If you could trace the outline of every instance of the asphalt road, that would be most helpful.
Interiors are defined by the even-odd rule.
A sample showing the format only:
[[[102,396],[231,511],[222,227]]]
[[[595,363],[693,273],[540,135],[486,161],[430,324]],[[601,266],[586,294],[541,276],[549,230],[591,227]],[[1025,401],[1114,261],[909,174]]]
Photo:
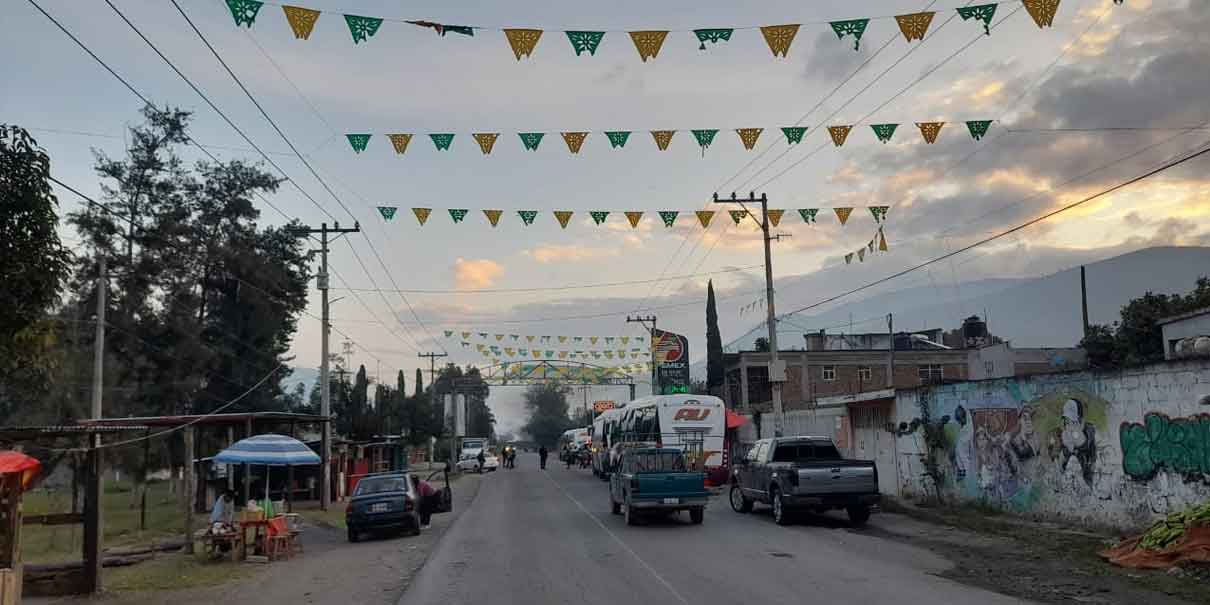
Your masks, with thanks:
[[[786,529],[775,525],[764,506],[748,516],[733,512],[724,497],[712,499],[703,525],[693,526],[684,512],[674,519],[650,520],[646,526],[630,527],[610,512],[607,485],[585,470],[566,470],[552,458],[547,470],[540,472],[536,455],[520,455],[515,470],[501,470],[483,479],[477,498],[446,533],[399,603],[403,605],[448,605],[452,603],[576,603],[581,605],[631,603],[707,604],[829,602],[858,603],[975,603],[987,605],[1020,601],[935,576],[951,564],[932,552],[847,528],[842,516],[808,518]],[[879,514],[869,522],[877,527]]]

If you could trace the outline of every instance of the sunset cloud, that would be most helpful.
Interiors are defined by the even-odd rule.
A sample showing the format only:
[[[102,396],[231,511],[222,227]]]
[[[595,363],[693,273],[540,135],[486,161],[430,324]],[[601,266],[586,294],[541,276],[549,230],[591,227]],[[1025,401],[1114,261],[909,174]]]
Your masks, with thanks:
[[[523,250],[521,254],[543,264],[556,263],[572,263],[620,256],[623,251],[622,246],[614,247],[593,247],[578,245],[542,245],[529,249]]]
[[[504,272],[503,266],[496,262],[489,259],[469,259],[457,258],[454,265],[455,281],[456,288],[462,290],[478,289],[490,287],[495,284],[495,280]]]

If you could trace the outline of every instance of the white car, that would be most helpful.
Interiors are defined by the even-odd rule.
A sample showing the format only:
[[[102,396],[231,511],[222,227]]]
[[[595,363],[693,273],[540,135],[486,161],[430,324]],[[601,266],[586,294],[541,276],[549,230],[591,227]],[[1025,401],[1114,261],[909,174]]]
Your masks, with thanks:
[[[461,458],[456,465],[456,469],[460,472],[480,472],[477,454],[463,454]],[[486,453],[482,471],[490,472],[499,469],[499,461],[497,457],[490,453]]]

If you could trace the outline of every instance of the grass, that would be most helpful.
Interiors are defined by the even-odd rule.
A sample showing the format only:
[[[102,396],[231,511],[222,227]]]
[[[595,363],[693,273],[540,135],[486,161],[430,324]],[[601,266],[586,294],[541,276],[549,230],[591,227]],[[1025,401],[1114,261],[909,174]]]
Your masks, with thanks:
[[[176,554],[163,554],[154,559],[131,566],[105,569],[103,580],[106,592],[123,592],[161,590],[174,590],[216,585],[248,576],[262,567],[209,561],[200,552],[194,555]]]
[[[312,523],[320,524],[341,529],[346,529],[345,518],[345,504],[340,502],[333,503],[329,506],[327,511],[320,510],[318,501],[309,501],[308,502],[295,504],[294,508],[294,512],[300,514],[303,518]]]

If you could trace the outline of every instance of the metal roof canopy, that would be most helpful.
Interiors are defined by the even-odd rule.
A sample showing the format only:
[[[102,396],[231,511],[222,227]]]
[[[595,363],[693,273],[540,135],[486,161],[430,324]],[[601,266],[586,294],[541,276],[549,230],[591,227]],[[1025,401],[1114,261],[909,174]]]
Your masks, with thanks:
[[[247,413],[231,413],[200,415],[179,415],[91,419],[82,419],[77,421],[81,427],[112,427],[128,425],[140,425],[144,427],[171,427],[192,424],[202,426],[231,425],[244,425],[249,422],[314,423],[329,422],[328,418],[321,415],[281,412],[249,412]]]
[[[145,431],[149,429],[149,425],[132,423],[130,419],[121,419],[124,421],[108,425],[89,426],[79,425],[23,426],[14,426],[0,427],[0,440],[12,440],[16,441],[43,438],[50,438],[84,436],[95,434],[111,434],[124,432]]]

